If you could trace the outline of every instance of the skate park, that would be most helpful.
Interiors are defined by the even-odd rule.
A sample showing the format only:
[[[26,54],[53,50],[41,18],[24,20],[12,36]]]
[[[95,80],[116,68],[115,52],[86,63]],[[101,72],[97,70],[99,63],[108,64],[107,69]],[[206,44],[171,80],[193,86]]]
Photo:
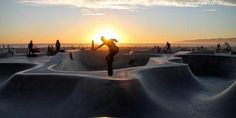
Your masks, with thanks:
[[[128,63],[131,57],[128,53],[119,53],[115,58],[113,65],[115,70],[112,77],[107,76],[106,65],[104,58],[106,54],[103,50],[94,52],[87,50],[82,51],[74,51],[63,53],[58,53],[55,57],[29,61],[28,60],[16,61],[12,64],[13,59],[8,62],[0,61],[1,68],[0,103],[0,116],[11,118],[15,117],[54,118],[60,118],[69,117],[73,118],[84,117],[127,117],[154,118],[158,117],[169,118],[229,118],[234,117],[236,106],[235,98],[236,82],[235,83],[236,75],[236,55],[226,55],[210,53],[188,53],[171,55],[161,54],[145,51],[135,53],[135,63],[131,65]],[[70,56],[71,52],[72,58]]]
[[[0,107],[0,118],[236,118],[236,22],[236,0],[2,0],[0,6]]]

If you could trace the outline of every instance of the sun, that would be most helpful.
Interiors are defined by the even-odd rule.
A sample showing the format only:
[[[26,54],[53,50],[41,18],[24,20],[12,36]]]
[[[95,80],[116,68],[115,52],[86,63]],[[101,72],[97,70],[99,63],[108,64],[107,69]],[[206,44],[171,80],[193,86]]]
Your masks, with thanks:
[[[97,43],[102,43],[101,38],[103,36],[107,39],[115,39],[120,40],[120,37],[118,33],[111,29],[103,29],[99,31],[93,36],[93,39],[96,44]]]

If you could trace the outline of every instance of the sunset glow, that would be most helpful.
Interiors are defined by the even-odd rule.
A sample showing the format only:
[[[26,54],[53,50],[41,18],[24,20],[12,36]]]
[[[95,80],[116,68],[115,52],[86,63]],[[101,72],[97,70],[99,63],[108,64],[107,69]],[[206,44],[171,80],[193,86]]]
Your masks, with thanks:
[[[116,40],[120,41],[120,35],[116,32],[111,29],[103,29],[99,31],[97,31],[97,32],[93,37],[94,42],[97,43],[102,43],[101,38],[101,36],[103,36],[107,39],[118,39]]]
[[[93,40],[97,43],[101,43],[100,36],[104,36],[107,38],[116,38],[121,43],[155,43],[176,42],[184,40],[219,38],[226,38],[235,37],[236,27],[235,18],[236,20],[236,2],[231,0],[226,1],[224,0],[203,0],[175,0],[177,1],[169,0],[150,0],[123,0],[119,1],[103,0],[87,0],[83,1],[79,0],[2,0],[0,6],[0,44],[19,43],[28,43],[31,39],[36,43],[54,43],[57,38],[63,43],[89,43]]]

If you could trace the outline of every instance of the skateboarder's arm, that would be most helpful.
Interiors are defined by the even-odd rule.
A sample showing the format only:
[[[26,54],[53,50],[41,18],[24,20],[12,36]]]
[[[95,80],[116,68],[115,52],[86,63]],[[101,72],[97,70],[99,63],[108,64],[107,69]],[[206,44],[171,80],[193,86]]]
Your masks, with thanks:
[[[104,44],[103,42],[102,44],[95,48],[93,49],[96,50],[97,50],[97,49],[102,47]]]
[[[118,42],[118,40],[114,39],[110,39],[113,41]]]

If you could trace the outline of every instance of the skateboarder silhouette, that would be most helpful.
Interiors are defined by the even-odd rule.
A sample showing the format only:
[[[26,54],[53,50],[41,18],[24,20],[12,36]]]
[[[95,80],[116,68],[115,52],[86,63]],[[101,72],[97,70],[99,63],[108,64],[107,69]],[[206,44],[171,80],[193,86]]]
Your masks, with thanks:
[[[101,41],[104,42],[97,47],[93,49],[94,51],[98,49],[99,48],[100,48],[104,45],[105,45],[109,48],[109,52],[107,56],[106,55],[106,59],[108,66],[108,75],[111,76],[113,75],[113,68],[112,64],[114,59],[114,57],[119,51],[119,49],[114,42],[119,42],[115,39],[106,39],[103,35],[101,38]]]
[[[171,54],[171,46],[169,42],[168,41],[165,47],[167,52],[167,53]]]

